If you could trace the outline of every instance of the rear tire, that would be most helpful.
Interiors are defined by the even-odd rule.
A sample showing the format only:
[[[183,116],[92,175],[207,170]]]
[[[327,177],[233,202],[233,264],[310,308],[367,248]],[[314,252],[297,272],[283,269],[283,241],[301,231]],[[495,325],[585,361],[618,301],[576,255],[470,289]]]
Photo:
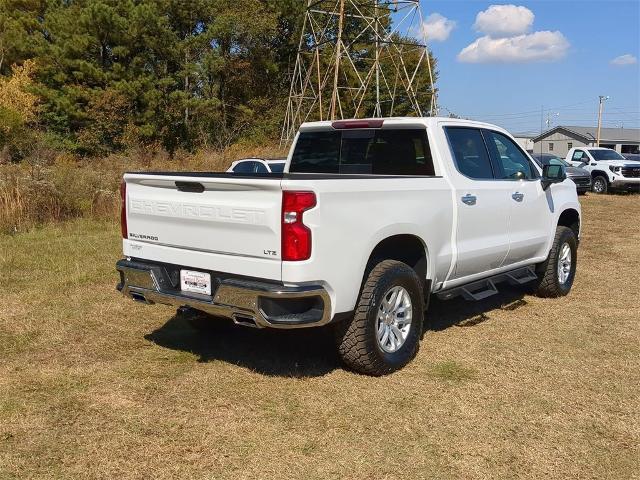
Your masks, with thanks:
[[[601,175],[596,175],[593,179],[592,188],[592,192],[598,194],[606,194],[609,189],[608,179]]]
[[[339,353],[345,364],[357,372],[373,376],[382,376],[398,370],[408,364],[417,353],[422,332],[424,313],[424,299],[420,280],[415,271],[406,264],[393,260],[385,260],[376,264],[369,272],[362,288],[354,317],[335,326],[336,340]]]
[[[535,294],[540,297],[547,298],[552,298],[566,296],[571,290],[575,278],[577,263],[577,250],[578,244],[576,235],[572,229],[562,226],[558,226],[556,232],[552,248],[546,261],[538,265],[536,271],[539,278],[535,286]]]

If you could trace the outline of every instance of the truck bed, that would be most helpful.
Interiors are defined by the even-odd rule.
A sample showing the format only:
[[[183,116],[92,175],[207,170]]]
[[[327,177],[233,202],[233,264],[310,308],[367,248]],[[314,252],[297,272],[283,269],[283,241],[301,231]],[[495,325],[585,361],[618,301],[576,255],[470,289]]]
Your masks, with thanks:
[[[450,188],[442,177],[324,174],[263,174],[241,175],[225,173],[185,173],[148,172],[125,174],[128,236],[124,241],[124,252],[127,257],[281,282],[285,284],[300,284],[322,282],[334,300],[334,313],[353,310],[367,260],[362,253],[373,249],[377,243],[393,234],[393,229],[429,240],[434,247],[433,254],[443,258],[443,276],[448,268],[446,260],[451,258],[450,235],[454,216]],[[283,262],[281,255],[282,194],[284,190],[315,192],[318,205],[304,214],[304,223],[312,232],[313,245],[311,259],[299,262]],[[442,226],[437,232],[424,226],[435,224]],[[333,294],[340,290],[339,298]]]

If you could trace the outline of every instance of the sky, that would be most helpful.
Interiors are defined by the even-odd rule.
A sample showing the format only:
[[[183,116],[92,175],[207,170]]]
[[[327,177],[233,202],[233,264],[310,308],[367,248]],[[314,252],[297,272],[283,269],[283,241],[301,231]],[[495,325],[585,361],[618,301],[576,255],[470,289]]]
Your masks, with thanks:
[[[455,114],[500,125],[515,133],[539,133],[549,120],[551,126],[564,125],[596,126],[599,96],[610,96],[604,105],[603,127],[640,128],[640,0],[540,0],[503,3],[479,0],[422,0],[424,28],[430,46],[438,61],[439,78],[437,83],[441,115]]]

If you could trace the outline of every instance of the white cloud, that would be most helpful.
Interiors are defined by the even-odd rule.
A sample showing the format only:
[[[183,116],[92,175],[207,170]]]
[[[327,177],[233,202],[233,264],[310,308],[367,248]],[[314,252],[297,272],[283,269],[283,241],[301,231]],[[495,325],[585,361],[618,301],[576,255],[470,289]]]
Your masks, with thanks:
[[[462,50],[457,57],[459,61],[467,63],[520,63],[558,60],[565,57],[570,46],[568,41],[561,32],[541,31],[536,33],[515,36],[508,38],[493,38],[489,36],[483,36]]]
[[[527,33],[533,24],[535,17],[532,11],[525,7],[513,5],[492,5],[486,10],[478,13],[474,27],[478,31],[493,38],[510,37]]]
[[[438,13],[433,13],[426,18],[422,26],[423,31],[428,40],[441,42],[447,40],[453,30],[456,26],[456,22],[445,17]]]
[[[638,61],[636,57],[631,54],[626,54],[617,57],[613,59],[610,63],[613,65],[618,66],[625,66],[634,65],[638,63]]]

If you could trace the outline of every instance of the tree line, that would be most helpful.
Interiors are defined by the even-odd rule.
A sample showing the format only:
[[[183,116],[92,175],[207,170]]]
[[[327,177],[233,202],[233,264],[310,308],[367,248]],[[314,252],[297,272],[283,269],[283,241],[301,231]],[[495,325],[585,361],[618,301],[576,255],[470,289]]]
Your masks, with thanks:
[[[297,52],[305,0],[0,0],[0,147],[6,156],[17,161],[41,144],[86,156],[104,155],[134,146],[159,146],[171,152],[178,149],[221,148],[244,138],[257,142],[277,138],[286,106],[290,78]]]

